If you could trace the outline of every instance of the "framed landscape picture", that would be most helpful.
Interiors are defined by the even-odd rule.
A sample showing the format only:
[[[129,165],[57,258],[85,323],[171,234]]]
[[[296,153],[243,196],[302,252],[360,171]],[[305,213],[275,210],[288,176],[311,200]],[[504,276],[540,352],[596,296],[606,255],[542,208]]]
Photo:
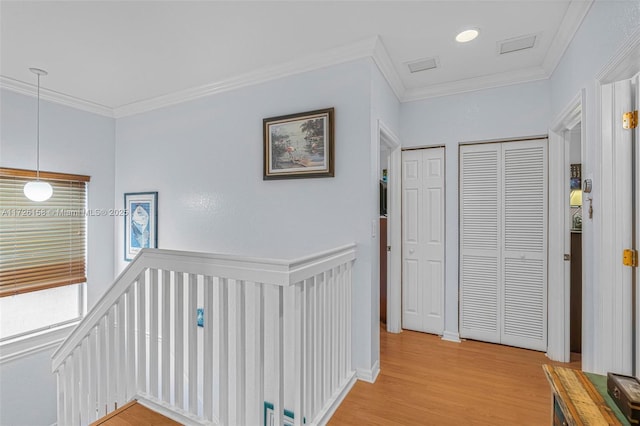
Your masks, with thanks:
[[[124,193],[124,202],[126,213],[124,217],[125,223],[125,260],[129,261],[133,259],[142,248],[157,248],[157,208],[158,192],[141,192],[139,193]]]
[[[325,109],[263,119],[264,143],[264,180],[277,179],[328,177],[334,177],[334,108]]]

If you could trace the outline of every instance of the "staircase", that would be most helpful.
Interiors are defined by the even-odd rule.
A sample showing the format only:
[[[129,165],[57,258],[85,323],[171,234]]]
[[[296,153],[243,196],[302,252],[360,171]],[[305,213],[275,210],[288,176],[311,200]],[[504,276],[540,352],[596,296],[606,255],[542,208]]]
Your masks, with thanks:
[[[87,425],[109,414],[133,400],[179,423],[191,425],[312,425],[325,423],[356,380],[351,365],[351,324],[352,264],[355,260],[355,245],[349,245],[300,259],[288,261],[145,248],[119,276],[111,287],[52,356],[52,369],[58,380],[58,425]]]

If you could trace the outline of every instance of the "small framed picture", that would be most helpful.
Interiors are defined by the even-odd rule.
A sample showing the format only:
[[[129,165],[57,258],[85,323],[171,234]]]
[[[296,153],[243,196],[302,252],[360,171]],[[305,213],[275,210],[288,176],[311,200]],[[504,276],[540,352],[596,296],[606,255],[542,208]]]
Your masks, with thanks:
[[[264,180],[277,179],[334,177],[334,108],[325,109],[263,119],[264,143]]]
[[[157,248],[158,235],[157,220],[157,210],[158,192],[141,192],[139,193],[124,193],[124,202],[126,213],[124,217],[125,223],[125,260],[129,261],[133,259],[142,248]]]

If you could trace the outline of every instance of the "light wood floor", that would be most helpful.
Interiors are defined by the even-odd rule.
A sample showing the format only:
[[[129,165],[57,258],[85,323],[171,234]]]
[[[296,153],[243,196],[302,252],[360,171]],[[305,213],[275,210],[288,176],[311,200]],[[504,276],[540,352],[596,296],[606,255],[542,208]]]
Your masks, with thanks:
[[[396,335],[381,331],[381,371],[375,384],[358,381],[330,421],[329,425],[432,425],[436,426],[459,425],[485,425],[489,426],[512,425],[533,426],[550,424],[550,389],[542,369],[544,363],[580,368],[580,361],[578,356],[568,364],[550,362],[545,353],[473,341],[459,343],[445,342],[438,336],[406,331]]]
[[[137,401],[132,401],[105,417],[92,424],[91,426],[180,426],[180,424],[168,418],[137,403]]]

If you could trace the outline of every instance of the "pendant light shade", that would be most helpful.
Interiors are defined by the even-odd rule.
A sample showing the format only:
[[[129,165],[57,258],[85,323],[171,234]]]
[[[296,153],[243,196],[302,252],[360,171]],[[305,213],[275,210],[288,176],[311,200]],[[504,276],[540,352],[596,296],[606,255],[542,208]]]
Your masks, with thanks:
[[[32,181],[25,184],[23,191],[26,197],[33,201],[38,202],[45,201],[51,197],[53,193],[51,185],[47,182],[40,181],[39,168],[40,140],[39,142],[40,124],[39,116],[40,114],[40,76],[47,75],[48,73],[42,69],[34,68],[29,68],[30,71],[37,75],[37,153],[36,181]]]
[[[53,192],[52,186],[49,183],[37,180],[35,181],[27,182],[24,187],[23,191],[26,197],[33,201],[39,202],[44,201],[48,199],[52,196]]]

